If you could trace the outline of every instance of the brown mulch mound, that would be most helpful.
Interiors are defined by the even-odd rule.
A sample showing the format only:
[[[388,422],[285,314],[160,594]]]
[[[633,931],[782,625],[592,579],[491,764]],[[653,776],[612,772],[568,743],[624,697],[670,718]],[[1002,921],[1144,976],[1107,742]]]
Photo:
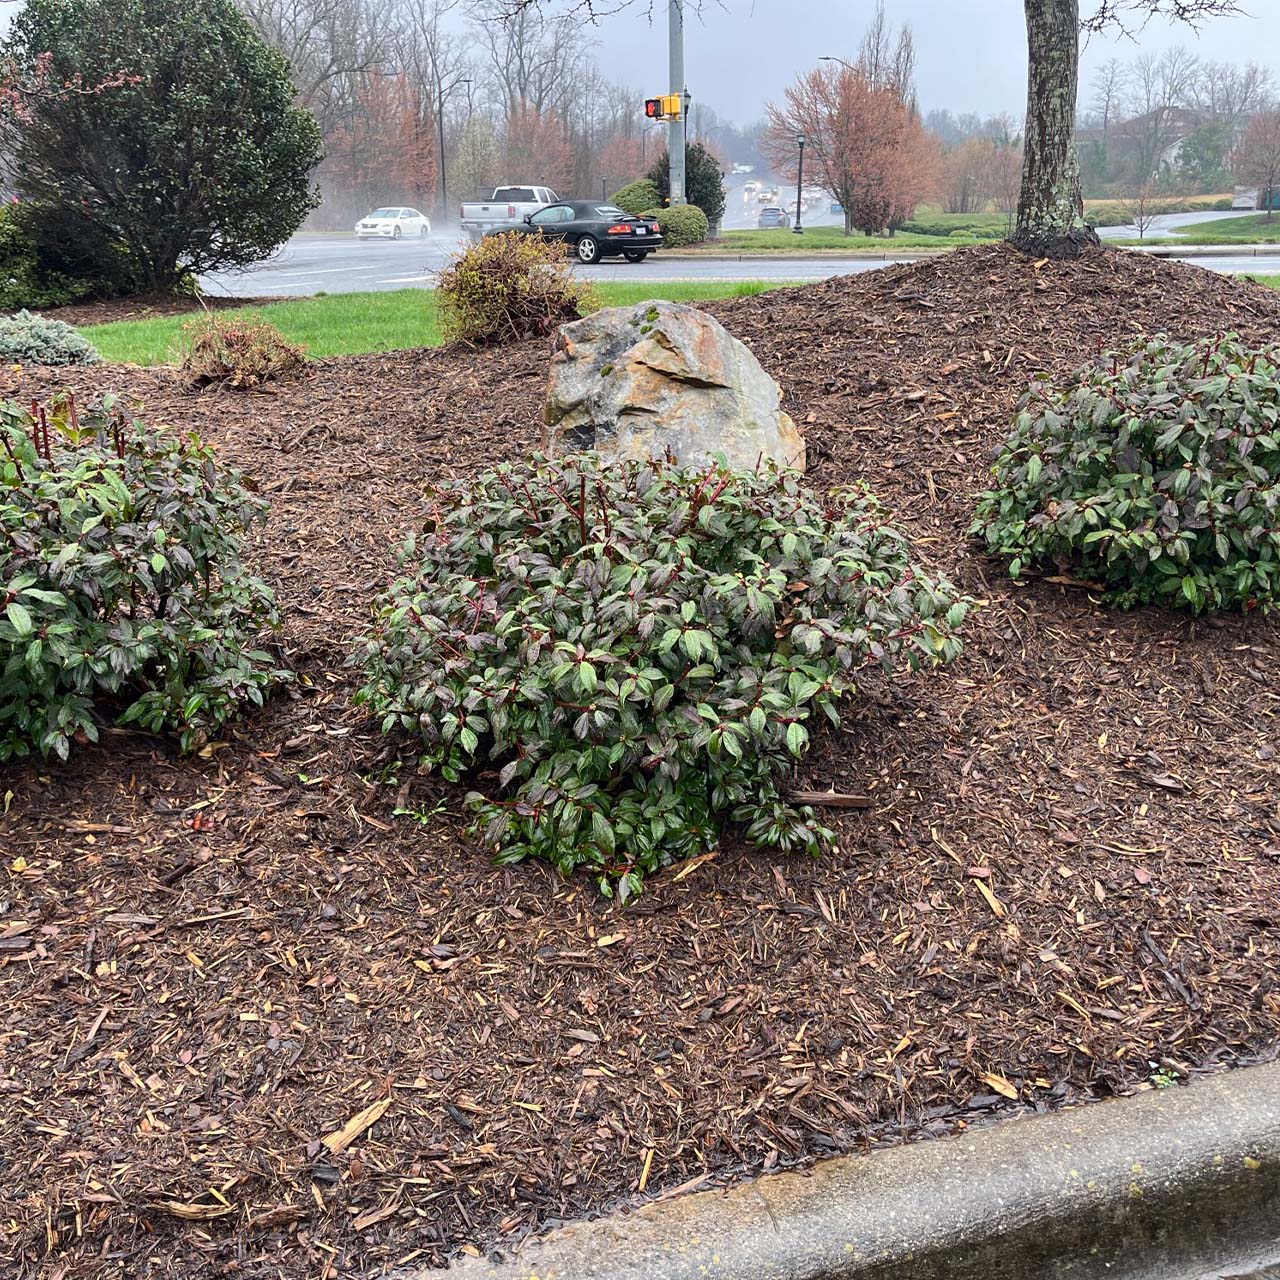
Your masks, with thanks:
[[[542,341],[487,354],[458,349],[330,360],[270,395],[188,394],[165,372],[95,368],[79,384],[138,393],[154,419],[199,428],[272,496],[272,521],[254,556],[281,595],[296,685],[194,760],[141,733],[111,732],[68,765],[9,767],[0,783],[4,886],[0,899],[1,1254],[6,1275],[320,1278],[444,1260],[553,1221],[816,1156],[950,1130],[1009,1109],[1052,1107],[1271,1054],[1280,1038],[1280,815],[1276,803],[1277,627],[1266,619],[1106,612],[1079,590],[1045,581],[1017,588],[964,535],[989,454],[1030,374],[1068,371],[1099,348],[1142,330],[1280,338],[1280,294],[1177,264],[1101,251],[1077,264],[1035,264],[1000,246],[981,249],[711,308],[762,357],[806,431],[815,485],[869,479],[931,564],[989,603],[969,620],[965,655],[947,670],[868,689],[798,771],[799,786],[871,793],[872,811],[832,813],[840,850],[813,862],[759,854],[732,840],[701,865],[652,878],[642,899],[622,911],[538,864],[502,870],[462,834],[461,789],[418,776],[351,706],[350,654],[430,476],[464,474],[535,445],[548,350]],[[46,391],[53,375],[31,374],[22,391]]]
[[[261,306],[286,300],[278,296],[254,297],[230,297],[221,295],[181,296],[170,294],[139,294],[124,298],[89,301],[40,310],[39,314],[76,326],[88,326],[130,320],[141,320],[192,313],[206,310],[219,310]]]

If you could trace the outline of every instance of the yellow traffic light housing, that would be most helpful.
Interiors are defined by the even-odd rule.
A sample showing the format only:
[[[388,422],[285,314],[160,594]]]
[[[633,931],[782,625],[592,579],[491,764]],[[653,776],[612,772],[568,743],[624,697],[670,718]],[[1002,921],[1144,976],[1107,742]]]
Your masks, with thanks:
[[[669,94],[645,100],[645,114],[647,118],[656,120],[665,119],[679,119],[682,112],[682,98],[680,94]]]

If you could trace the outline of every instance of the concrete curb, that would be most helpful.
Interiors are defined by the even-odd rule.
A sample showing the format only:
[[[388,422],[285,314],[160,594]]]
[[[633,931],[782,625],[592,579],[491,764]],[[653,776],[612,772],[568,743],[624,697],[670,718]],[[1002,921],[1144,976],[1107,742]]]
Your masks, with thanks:
[[[1104,1276],[1129,1280],[1188,1280],[1280,1260],[1280,1064],[1238,1070],[1179,1087],[1043,1116],[1013,1120],[968,1134],[823,1162],[807,1173],[783,1173],[720,1191],[693,1194],[561,1229],[525,1244],[514,1261],[463,1260],[445,1273],[466,1280],[1055,1280],[1089,1280]]]

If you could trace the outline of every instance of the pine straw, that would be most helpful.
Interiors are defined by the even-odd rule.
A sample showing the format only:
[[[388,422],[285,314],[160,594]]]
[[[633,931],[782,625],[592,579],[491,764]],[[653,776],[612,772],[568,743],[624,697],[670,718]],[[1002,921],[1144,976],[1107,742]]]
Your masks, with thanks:
[[[446,1258],[566,1217],[829,1153],[954,1130],[988,1116],[1142,1088],[1155,1071],[1195,1073],[1272,1054],[1280,1021],[1280,837],[1276,800],[1277,628],[1268,620],[1103,612],[1079,589],[1044,580],[1016,589],[964,537],[990,449],[1029,374],[1067,371],[1102,344],[1148,328],[1193,338],[1229,326],[1252,338],[1280,337],[1280,296],[1189,267],[1101,252],[1077,264],[1040,266],[995,247],[714,307],[784,384],[789,409],[809,432],[812,481],[825,486],[865,477],[895,509],[927,560],[991,603],[970,621],[966,655],[946,672],[868,691],[798,772],[798,786],[869,792],[872,811],[832,811],[841,850],[815,862],[762,857],[731,840],[712,858],[653,879],[641,901],[622,912],[538,865],[501,871],[460,835],[460,789],[414,775],[350,707],[352,675],[343,665],[430,475],[461,474],[535,444],[548,349],[541,341],[489,354],[452,350],[329,360],[270,397],[188,396],[162,372],[89,370],[78,383],[138,392],[155,418],[201,429],[259,479],[275,505],[256,558],[280,587],[298,685],[198,760],[176,760],[167,741],[116,732],[66,766],[9,768],[0,941],[5,1157],[0,1233],[5,1275],[320,1278]],[[20,393],[47,391],[53,374],[28,374]]]

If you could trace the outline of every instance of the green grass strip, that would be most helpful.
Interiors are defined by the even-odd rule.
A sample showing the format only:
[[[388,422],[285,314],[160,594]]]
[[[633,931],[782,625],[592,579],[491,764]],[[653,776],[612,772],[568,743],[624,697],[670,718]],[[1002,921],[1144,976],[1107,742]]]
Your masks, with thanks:
[[[219,311],[220,318],[258,317],[272,322],[289,341],[304,344],[310,356],[320,357],[437,346],[442,343],[437,302],[433,289],[406,289],[394,291],[339,294],[285,301],[260,307]],[[183,327],[192,317],[188,315],[113,322],[80,329],[107,362],[153,365],[173,362]],[[760,293],[773,288],[786,287],[796,282],[741,282],[716,280],[703,282],[603,283],[592,286],[601,306],[620,306],[654,298],[683,302],[695,302]]]

